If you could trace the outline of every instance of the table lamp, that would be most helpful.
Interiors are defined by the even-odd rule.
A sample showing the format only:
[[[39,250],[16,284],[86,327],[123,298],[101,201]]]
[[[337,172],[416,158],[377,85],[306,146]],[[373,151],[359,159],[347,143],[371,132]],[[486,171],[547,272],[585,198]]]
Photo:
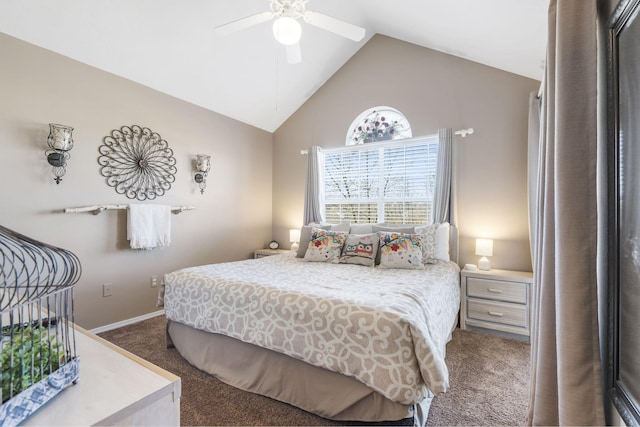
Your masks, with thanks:
[[[290,239],[289,239],[292,244],[291,247],[291,251],[295,252],[297,251],[299,247],[300,235],[300,229],[290,229],[289,233],[290,235]]]
[[[490,270],[490,263],[487,257],[493,255],[493,239],[476,239],[476,249],[475,253],[481,257],[478,263],[478,269],[483,270]]]

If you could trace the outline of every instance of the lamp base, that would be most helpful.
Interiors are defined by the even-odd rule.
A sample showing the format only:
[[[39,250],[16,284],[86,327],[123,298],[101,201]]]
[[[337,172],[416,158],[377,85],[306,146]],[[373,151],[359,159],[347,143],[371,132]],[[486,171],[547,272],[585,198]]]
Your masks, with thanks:
[[[299,244],[297,242],[293,242],[291,246],[291,251],[293,252],[297,252],[299,247]]]
[[[490,270],[490,264],[489,259],[483,256],[478,262],[478,269],[481,270]]]

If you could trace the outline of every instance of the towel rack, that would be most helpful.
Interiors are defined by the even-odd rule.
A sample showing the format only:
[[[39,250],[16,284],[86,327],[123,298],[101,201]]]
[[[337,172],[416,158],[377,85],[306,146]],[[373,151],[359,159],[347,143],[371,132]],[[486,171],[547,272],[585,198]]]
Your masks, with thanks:
[[[95,216],[105,210],[127,210],[129,205],[125,204],[119,205],[96,205],[74,208],[65,208],[63,213],[73,213],[92,212]],[[177,214],[187,210],[192,210],[196,208],[193,206],[172,206],[171,209],[172,213]]]

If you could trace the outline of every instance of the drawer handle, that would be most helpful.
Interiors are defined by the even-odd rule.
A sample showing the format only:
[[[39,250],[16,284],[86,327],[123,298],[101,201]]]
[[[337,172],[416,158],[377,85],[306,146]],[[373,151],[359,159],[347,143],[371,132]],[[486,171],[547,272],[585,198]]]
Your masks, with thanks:
[[[492,293],[503,293],[503,290],[502,289],[492,288],[488,288],[488,291]]]
[[[492,316],[499,317],[503,317],[504,315],[503,313],[499,312],[492,311],[488,311],[488,314]]]

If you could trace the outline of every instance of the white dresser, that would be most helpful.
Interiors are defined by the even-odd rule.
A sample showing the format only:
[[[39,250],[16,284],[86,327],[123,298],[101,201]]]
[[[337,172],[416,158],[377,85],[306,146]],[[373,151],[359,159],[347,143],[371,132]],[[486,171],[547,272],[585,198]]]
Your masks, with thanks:
[[[181,384],[180,378],[161,368],[148,362],[81,328],[76,327],[77,354],[80,358],[80,375],[78,383],[65,389],[20,424],[22,426],[84,426],[95,425],[180,426],[180,406]]]
[[[462,288],[461,303],[461,328],[483,330],[509,336],[514,335],[519,338],[529,339],[531,331],[535,287],[533,281],[533,276],[531,272],[524,272],[494,269],[487,271],[480,270],[472,271],[463,268],[461,275],[461,284]]]

